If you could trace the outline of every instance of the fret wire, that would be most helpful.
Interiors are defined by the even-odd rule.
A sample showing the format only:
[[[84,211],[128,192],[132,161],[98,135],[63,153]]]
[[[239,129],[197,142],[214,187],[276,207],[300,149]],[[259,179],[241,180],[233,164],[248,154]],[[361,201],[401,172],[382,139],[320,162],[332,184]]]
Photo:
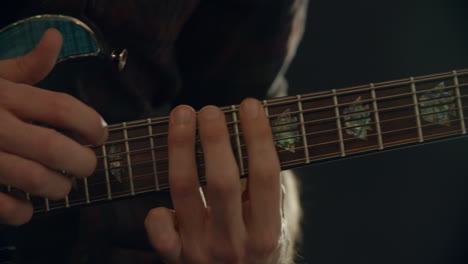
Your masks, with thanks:
[[[108,200],[112,200],[112,191],[110,183],[110,179],[108,162],[107,155],[106,144],[103,144],[101,147],[103,155],[103,162],[105,175],[106,183],[107,196]]]
[[[264,106],[264,109],[265,115],[269,121],[270,119],[268,104],[268,100],[263,100],[262,102]]]
[[[295,97],[291,96],[287,96],[289,97],[278,98],[276,102],[275,99],[268,100],[270,106],[278,106],[288,104],[295,102]],[[326,99],[331,97],[328,91],[326,92],[318,92],[321,93],[325,93],[319,96],[313,97],[306,97],[309,96],[313,96],[319,93],[313,93],[302,95],[304,101],[308,101],[316,99]],[[357,90],[352,90],[350,91],[345,88],[340,90],[335,94],[338,96],[362,92],[366,92],[370,90],[370,87],[366,87],[365,89]],[[379,84],[375,84],[375,89],[388,88],[394,88],[402,85],[406,85],[412,83],[406,79],[405,83],[400,83],[389,86],[382,86]],[[424,80],[419,80],[416,82],[424,82],[432,80],[445,79],[451,77],[452,74],[442,77]],[[382,97],[385,99],[391,99],[396,98],[401,95],[393,95],[395,96]],[[444,89],[451,87],[449,86],[442,88],[438,89]],[[347,103],[339,106],[347,105],[353,103]],[[466,83],[460,86],[467,86],[468,83]],[[412,93],[404,94],[405,95],[412,95]],[[427,91],[421,91],[420,94]],[[352,87],[347,89],[353,89]],[[431,89],[434,90],[439,90],[437,89]]]
[[[302,105],[301,95],[297,95],[298,102],[298,106],[299,114],[300,112],[299,118],[301,125],[302,136],[304,147],[305,145],[304,151],[306,163],[310,163],[309,150],[307,146],[308,144],[307,140],[305,127],[304,122],[303,110]]]
[[[382,123],[391,122],[404,119],[416,117],[415,115],[408,115],[410,116],[406,116],[390,119],[385,120],[379,122]],[[325,133],[337,131],[339,129],[327,129],[329,130],[325,130],[314,132],[308,133],[307,136],[311,135],[315,135]],[[145,148],[147,149],[142,149],[130,151],[130,153],[134,153],[147,152],[151,150],[151,148]],[[318,119],[320,120],[307,121],[303,123],[305,124],[319,123],[327,119]],[[275,141],[287,139],[292,139],[297,137],[295,136],[289,136],[291,137],[286,137],[276,140]],[[440,113],[445,113],[450,112],[454,110],[457,110],[457,108],[453,109],[437,112]],[[354,125],[356,126],[347,127],[347,129],[351,129],[354,128],[363,126],[361,125]],[[419,116],[429,116],[435,114],[433,113],[427,113]],[[113,155],[118,154],[126,154],[126,152],[120,152],[116,153],[111,154]],[[154,149],[159,148],[164,148],[168,146],[156,146],[158,147],[154,147]],[[371,122],[367,125],[371,125],[376,124],[375,122]],[[334,117],[328,120],[332,120],[330,121],[336,120],[336,117]],[[287,130],[289,131],[284,131],[286,132],[290,132],[295,130]],[[361,118],[359,119],[354,119],[357,120],[361,120],[366,118]],[[231,134],[228,136],[235,136],[235,134]],[[377,134],[369,134],[369,136],[372,136]],[[436,124],[429,124],[432,125],[438,125]],[[427,125],[423,125],[422,127],[426,126]],[[246,145],[240,145],[242,146],[240,147],[244,146]],[[464,108],[468,108],[468,107],[464,107]],[[359,112],[354,113],[355,114]],[[341,116],[342,117],[346,115]],[[384,108],[387,109],[389,108]],[[368,111],[371,112],[373,111]],[[413,127],[416,128],[418,127]],[[238,133],[241,134],[243,133]]]
[[[414,112],[415,110],[417,125],[418,129],[419,141],[422,142],[424,141],[422,128],[421,127],[421,121],[419,108],[418,101],[416,94],[416,87],[413,76],[410,78],[411,82],[411,89],[413,94]]]
[[[406,97],[425,93],[430,90],[433,91],[445,90],[446,89],[454,88],[456,86],[445,86],[441,88],[435,88],[422,91],[417,91],[414,93],[412,92],[386,96],[380,97],[376,100],[379,101],[397,99]],[[350,102],[348,103],[344,103],[337,105],[341,107],[355,104],[353,103],[355,102]],[[372,99],[364,99],[366,100],[361,100],[360,103],[366,103],[371,102],[374,100]],[[438,100],[436,99],[430,99],[431,101],[434,100]],[[464,86],[468,86],[467,82]],[[374,91],[375,89],[375,83],[374,85]],[[323,109],[327,109],[324,106]],[[320,110],[322,109],[318,109],[316,110]],[[304,101],[308,101],[308,98],[307,100]],[[330,105],[329,108],[331,108]]]
[[[340,156],[341,152],[333,152],[335,153],[330,153],[317,156],[314,157],[313,160],[318,160],[315,158],[325,157],[336,156],[334,157]],[[391,143],[396,143],[407,142],[405,143],[412,142],[418,142],[419,138],[418,137],[414,137],[409,139],[401,140],[393,142]],[[446,132],[442,133],[434,134],[435,136],[433,137],[438,137],[446,135],[457,135],[457,133],[455,132]],[[377,147],[377,145],[372,145],[374,146],[369,146],[358,148],[355,149],[359,150],[375,150],[375,147]],[[293,162],[291,161],[281,162],[282,167],[287,166],[289,162]],[[292,161],[301,161],[300,164],[304,164],[304,159],[300,158],[302,159],[297,159]],[[162,173],[168,173],[168,171],[163,171],[165,172],[159,172]],[[206,164],[202,164],[200,166],[202,167]],[[311,145],[308,147],[313,146],[317,146],[315,145]],[[304,147],[302,147],[297,148],[300,149]],[[337,142],[339,141],[335,141],[333,142]],[[200,178],[203,179],[203,178],[204,177]]]
[[[46,211],[50,211],[50,207],[49,200],[48,198],[44,198],[45,205]]]
[[[283,97],[280,102],[269,103],[270,106],[278,106],[295,102],[293,97]],[[302,95],[303,101],[308,101],[316,99],[321,99],[330,98],[330,94],[326,94],[319,97],[314,97],[304,98],[304,97],[308,96],[312,96],[317,93],[312,93],[310,94]],[[339,91],[335,94],[339,96],[343,95],[361,92],[370,90],[370,88],[365,88],[365,89],[342,92]],[[151,124],[166,124],[168,121],[168,117],[162,117],[158,118],[154,118],[151,120],[156,120]],[[411,95],[414,93],[404,93],[406,94],[401,94],[379,98],[378,100],[382,100],[393,99],[404,96]],[[116,131],[122,131],[121,124],[115,124],[109,126],[109,132]],[[456,86],[444,86],[446,87],[430,89],[434,91],[437,90],[441,90],[450,88],[454,88]],[[392,85],[394,86],[384,87],[380,86],[373,89],[388,88],[393,88],[399,85]],[[128,128],[136,128],[144,126],[142,125],[137,125],[133,126],[128,126]],[[440,79],[444,79],[452,76],[451,75],[433,79],[435,80]],[[459,87],[467,87],[468,83],[464,83],[459,85]],[[340,106],[349,105],[353,103],[347,103],[339,105]],[[416,94],[427,92],[427,90],[424,91],[416,92]],[[131,121],[135,123],[142,122],[142,120],[138,120],[136,121]],[[364,100],[361,102],[367,102],[372,100]],[[429,81],[427,80],[420,80],[419,82]],[[410,84],[410,82],[406,82],[403,84]],[[230,113],[230,111],[225,111],[225,113]],[[275,99],[271,99],[268,101],[272,101]],[[222,110],[226,107],[221,107]],[[344,88],[339,90],[345,90]]]
[[[409,96],[413,96],[414,93],[410,92],[406,93],[388,96],[380,97],[376,101],[381,101],[401,98]],[[275,105],[269,103],[269,106],[280,106],[290,104],[296,102],[296,96],[293,100],[288,96],[289,100],[275,104]],[[336,106],[323,106],[325,107],[314,108],[306,110],[304,113],[314,111],[333,109]],[[330,99],[333,95],[322,96],[324,98],[304,98],[304,95],[301,95],[303,102],[311,101],[315,99]],[[441,88],[437,88],[429,89],[432,91],[444,90],[446,89],[453,88],[456,86],[445,86]],[[344,103],[338,104],[339,107],[347,106],[355,104],[355,102]],[[372,102],[372,99],[360,100],[361,103]],[[415,94],[421,94],[427,92],[428,90],[420,91]],[[468,87],[468,83],[464,83],[466,84],[460,85],[460,87]],[[272,117],[276,117],[282,115],[280,114],[269,116]],[[439,99],[432,99],[425,101],[428,102]],[[335,94],[338,96],[343,95],[338,92]],[[374,83],[374,89],[378,89]],[[371,89],[367,89],[364,91],[368,91]]]
[[[357,87],[343,88],[338,90],[337,95],[340,96],[345,95],[349,95],[354,93],[358,93],[367,92],[370,90],[370,86],[365,85],[365,88],[355,89]],[[382,83],[374,83],[376,91],[377,90],[391,88],[395,88],[400,86],[409,85],[411,84],[411,81],[408,81],[408,79],[402,79],[406,81],[404,81],[399,83],[395,83],[386,85],[382,85]],[[431,81],[440,80],[449,78],[453,75],[451,74],[446,74],[446,75],[438,77],[421,80],[415,80],[415,83],[421,83]],[[302,96],[304,97],[308,96],[307,94]],[[310,94],[313,95],[314,93]],[[308,99],[310,98],[305,98]]]
[[[236,107],[237,106],[233,105],[231,106],[234,111],[232,113],[232,117],[234,121],[234,129],[236,137],[235,140],[236,140],[237,152],[239,163],[239,167],[241,175],[244,175],[245,167],[244,169],[244,164],[242,156],[242,150],[240,142],[240,138],[239,129],[237,121],[238,121],[236,111],[235,112]]]
[[[414,106],[414,102],[413,104],[401,105],[395,107],[391,107],[385,108],[379,110],[380,112],[385,111],[390,111],[403,108]],[[304,109],[303,113],[308,113],[320,110],[326,110],[335,108],[337,106],[326,106],[328,107],[323,107],[305,110]],[[361,111],[354,112],[349,114],[341,115],[341,117],[345,117],[349,116],[350,117],[355,115],[359,113],[373,113],[374,111],[363,110]],[[340,104],[337,105],[340,107],[355,104],[353,101],[352,103]],[[424,102],[429,102],[441,99],[439,98],[435,98],[437,99],[431,99]],[[363,100],[359,102],[361,103],[366,102],[371,102],[374,100]],[[334,116],[333,118],[321,119],[319,120],[332,120],[336,118]],[[289,113],[291,114],[296,114],[299,112],[295,111],[291,112]],[[275,115],[271,117],[275,117],[280,115]],[[468,95],[466,96],[462,96],[462,98],[464,97],[468,97]],[[408,94],[412,96],[412,93]]]
[[[88,203],[81,200],[71,200],[70,203],[70,207],[82,205],[91,204],[102,201],[110,201],[106,198],[96,198],[98,199],[93,199],[91,203]],[[128,197],[130,196],[128,192],[117,192],[119,193],[114,193],[114,196],[112,197],[117,198]],[[53,210],[59,208],[65,208],[62,206],[57,207],[51,208],[51,210]],[[36,210],[36,207],[34,211],[35,212],[40,212],[45,210]],[[156,191],[155,189],[151,187],[152,189],[152,191]],[[161,188],[161,190],[164,190],[164,188]]]
[[[382,136],[381,132],[380,119],[380,115],[379,115],[375,89],[375,87],[374,83],[371,83],[370,85],[372,89],[371,92],[371,94],[373,102],[374,115],[376,128],[377,129],[378,139],[379,149],[381,150],[384,148]]]
[[[148,118],[148,132],[150,137],[149,139],[150,143],[152,160],[153,164],[153,170],[155,185],[157,191],[161,190],[160,189],[159,184],[159,179],[157,173],[157,165],[155,156],[154,141],[153,137],[152,136],[153,134],[151,122],[151,118]]]
[[[69,195],[68,194],[65,198],[65,207],[68,208],[70,207],[69,199]]]
[[[7,192],[11,192],[11,186],[9,185],[7,185]]]
[[[460,117],[461,123],[460,122],[462,134],[466,134],[466,129],[464,119],[464,115],[462,106],[461,95],[459,85],[459,81],[458,77],[457,72],[455,69],[453,72],[453,78],[454,80],[457,99],[458,108]]]
[[[83,178],[84,185],[85,189],[85,195],[86,203],[88,204],[90,203],[90,199],[88,187],[88,183],[87,178]]]
[[[407,130],[411,130],[417,128],[417,126],[412,126],[414,127],[409,127],[383,132],[381,133],[384,135],[390,134]],[[340,142],[340,140],[332,140],[334,141],[329,141],[316,144],[309,145],[306,147],[316,147],[324,145],[333,144]],[[426,124],[421,127],[425,127],[438,126],[438,124]],[[140,165],[148,164],[148,162],[142,162],[134,164],[135,166]],[[349,139],[344,139],[345,142],[355,140],[355,138],[347,138]],[[277,151],[277,153],[289,152],[289,150],[279,150],[281,151]],[[306,134],[307,136],[312,135],[318,133],[311,132],[313,133],[308,133]],[[368,135],[369,137],[378,135],[376,133],[374,134],[370,134]],[[161,173],[165,173],[168,171],[161,171],[163,172],[158,172]],[[298,147],[298,149],[302,149],[304,147]],[[167,159],[164,159],[160,161],[167,161]],[[293,136],[295,137],[288,137],[290,138],[294,138],[298,136]],[[454,132],[450,132],[448,133],[452,133]],[[240,146],[244,146],[246,145],[242,145]],[[121,167],[117,167],[115,168],[119,168]],[[288,138],[283,138],[286,139]],[[242,157],[245,158],[247,157]]]
[[[127,163],[129,178],[130,186],[130,190],[132,195],[135,195],[134,185],[133,178],[132,165],[131,161],[129,144],[128,139],[128,135],[126,122],[123,122],[122,124],[124,128],[123,132],[125,140],[125,148],[127,152],[127,156],[126,154],[127,159]]]
[[[437,135],[442,135],[453,134],[453,132],[448,132],[450,133],[444,133],[434,134]],[[464,123],[464,119],[465,120],[463,116],[459,116],[461,117],[460,121]],[[460,103],[458,109],[460,111],[461,111],[463,107],[462,108]],[[413,99],[417,92],[415,91],[413,91]],[[462,96],[458,96],[457,99],[460,100],[461,100]],[[457,85],[456,88],[459,92],[459,88]],[[419,112],[419,117],[423,116],[420,113]],[[419,106],[417,103],[416,106],[417,107],[419,108]],[[448,87],[444,87],[445,90]],[[414,82],[414,77],[412,81]],[[430,124],[433,125],[437,125],[435,124]],[[337,94],[335,91],[335,95]],[[434,135],[430,135],[431,137]],[[356,91],[351,91],[354,92]],[[336,108],[336,103],[335,106]],[[424,126],[419,126],[422,127]],[[415,88],[414,90],[416,90]],[[465,97],[464,95],[463,97]],[[393,141],[392,143],[394,143]]]
[[[346,156],[344,145],[342,129],[340,117],[340,113],[338,105],[338,100],[336,94],[336,90],[334,89],[332,90],[333,96],[333,100],[335,107],[336,122],[338,130],[338,134],[340,142],[339,144],[340,144],[341,155],[342,157]]]
[[[29,202],[30,200],[30,193],[26,192],[26,198]]]
[[[110,141],[106,142],[106,144],[110,144],[121,143],[127,141],[132,141],[144,139],[148,138],[150,136],[141,136],[137,137],[133,137],[126,140],[125,139]],[[414,103],[410,104],[402,105],[397,106],[379,109],[379,112],[390,111],[401,109],[409,107],[414,107]],[[365,110],[354,112],[349,114],[341,115],[341,117],[347,117],[347,116],[351,117],[357,114],[362,113],[375,113],[375,109],[371,111]],[[335,108],[335,106],[328,106],[326,107],[317,108],[305,110],[304,109],[303,113],[308,113],[313,112],[317,110],[323,110]],[[317,119],[316,122],[328,121],[332,121],[337,117],[330,117],[332,118]],[[169,134],[167,133],[162,133],[151,135],[154,137],[159,137],[166,136]],[[436,98],[434,99],[430,99],[425,101],[426,103],[438,100],[441,98]],[[280,116],[279,114],[277,115],[270,115],[269,118],[274,118]],[[293,111],[289,114],[299,114],[299,111]],[[233,125],[234,122],[227,122],[227,125]],[[338,106],[350,105],[347,103],[345,104],[339,104]],[[95,148],[95,146],[87,145],[86,147]],[[364,100],[360,102],[367,101],[371,102],[373,100]],[[466,98],[468,95],[464,95],[466,96],[461,96],[461,98]],[[276,126],[272,126],[272,128],[282,126],[278,125]],[[440,105],[441,104],[436,104],[432,106]],[[411,95],[414,93],[410,93]],[[239,121],[235,122],[239,123]],[[242,131],[240,134],[242,135]],[[444,98],[446,97],[441,97]]]
[[[340,152],[336,152],[334,153],[330,153],[312,157],[314,162],[322,159],[326,159],[340,156]],[[282,163],[282,166],[291,166],[303,164],[303,159],[294,160]],[[391,142],[400,145],[407,143],[417,142],[419,138],[418,137],[414,138],[408,139]],[[434,138],[452,135],[457,135],[457,132],[447,132],[435,134],[430,137]],[[143,187],[142,189],[136,190],[136,193],[139,194],[146,192],[155,191],[154,189],[146,190],[150,187]],[[364,152],[368,150],[372,150],[373,146],[366,146],[368,147],[358,148],[359,152]],[[160,190],[165,190],[169,189],[169,185],[165,184],[160,186]],[[123,192],[118,194],[119,197],[125,197],[129,196],[127,192]],[[76,205],[82,205],[86,203],[80,202],[78,201]],[[40,212],[45,210],[35,210],[35,212]],[[166,171],[159,173],[168,173]],[[74,201],[70,201],[73,203]]]

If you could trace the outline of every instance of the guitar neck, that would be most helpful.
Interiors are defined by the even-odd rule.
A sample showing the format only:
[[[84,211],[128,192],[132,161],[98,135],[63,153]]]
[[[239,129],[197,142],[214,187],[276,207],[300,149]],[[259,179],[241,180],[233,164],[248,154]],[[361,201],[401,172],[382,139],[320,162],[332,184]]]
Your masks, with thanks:
[[[468,69],[451,72],[322,92],[264,100],[263,103],[272,128],[278,155],[283,169],[287,169],[330,159],[362,154],[432,140],[438,140],[467,134],[465,122],[468,115]],[[114,124],[109,127],[109,139],[103,146],[92,147],[98,158],[98,166],[93,176],[83,180],[76,180],[72,190],[65,200],[53,201],[43,198],[26,196],[33,204],[36,212],[46,212],[57,209],[71,207],[169,189],[168,178],[167,139],[168,117],[162,117]],[[246,176],[248,172],[246,149],[238,116],[238,105],[221,107],[225,114],[233,148],[242,176]],[[195,148],[201,184],[205,182],[203,153],[198,138]],[[11,191],[11,187],[4,187],[6,192]]]

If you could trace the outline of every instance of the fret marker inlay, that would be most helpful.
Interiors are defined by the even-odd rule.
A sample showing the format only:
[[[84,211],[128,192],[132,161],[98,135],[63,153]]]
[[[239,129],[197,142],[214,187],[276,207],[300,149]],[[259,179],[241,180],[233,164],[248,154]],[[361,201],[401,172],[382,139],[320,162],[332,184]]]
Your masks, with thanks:
[[[271,122],[273,135],[276,142],[277,147],[287,150],[293,153],[295,152],[295,143],[300,143],[300,135],[299,130],[298,117],[292,116],[289,107],[275,119]]]
[[[123,159],[121,154],[113,154],[123,152],[121,145],[114,144],[109,146],[108,156],[108,160],[110,168],[109,169],[111,173],[111,175],[118,181],[116,182],[122,183],[122,175],[125,171],[125,170],[122,166],[123,163],[122,160]]]
[[[454,91],[445,89],[445,82],[440,82],[439,84],[429,91],[423,94],[419,98],[420,106],[420,110],[423,120],[427,122],[434,123],[445,126],[451,126],[451,117],[457,117],[456,108],[456,100],[454,96]]]
[[[370,119],[369,105],[363,105],[361,102],[361,97],[358,97],[354,102],[343,110],[343,117],[344,123],[346,128],[345,129],[346,133],[350,135],[358,138],[362,140],[367,140],[367,131],[372,129],[370,125],[369,125],[372,121],[371,117]]]

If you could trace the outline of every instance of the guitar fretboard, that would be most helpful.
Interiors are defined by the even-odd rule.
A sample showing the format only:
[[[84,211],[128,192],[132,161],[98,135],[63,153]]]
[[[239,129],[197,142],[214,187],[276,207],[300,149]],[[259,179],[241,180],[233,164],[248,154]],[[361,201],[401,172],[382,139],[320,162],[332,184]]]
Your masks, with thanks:
[[[408,144],[466,134],[466,122],[468,115],[468,69],[451,72],[322,92],[278,98],[262,101],[270,121],[281,166],[285,169],[334,158],[360,154]],[[43,198],[26,196],[32,201],[36,212],[47,211],[120,198],[169,189],[168,180],[167,140],[168,118],[162,117],[114,124],[109,127],[109,139],[103,146],[92,147],[98,158],[98,165],[94,174],[87,179],[75,181],[73,189],[65,200],[53,201]],[[238,116],[238,105],[221,107],[225,113],[234,153],[242,175],[248,175],[247,153]],[[204,162],[199,140],[197,140],[195,148],[200,174],[200,182],[204,183]],[[5,193],[13,188],[4,186]]]

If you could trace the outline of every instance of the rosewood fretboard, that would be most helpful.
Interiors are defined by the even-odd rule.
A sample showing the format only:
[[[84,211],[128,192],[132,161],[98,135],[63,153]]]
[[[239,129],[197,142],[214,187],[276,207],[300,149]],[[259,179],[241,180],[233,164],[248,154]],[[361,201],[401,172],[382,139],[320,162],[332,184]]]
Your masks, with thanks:
[[[262,101],[270,120],[282,168],[290,168],[328,159],[360,154],[414,143],[466,134],[466,119],[468,115],[468,69],[463,70],[395,81],[378,83],[343,89],[273,99]],[[59,201],[27,196],[33,203],[36,212],[46,211],[126,197],[168,189],[167,131],[168,117],[162,117],[114,124],[109,127],[110,137],[104,145],[92,148],[98,156],[98,166],[93,176],[83,180],[76,180],[72,191],[66,199]],[[226,115],[233,148],[242,175],[247,175],[248,169],[245,144],[242,137],[242,129],[238,120],[238,105],[222,107]],[[204,182],[203,172],[204,166],[203,154],[197,141],[196,149],[200,175],[200,182]],[[8,192],[13,189],[4,185],[3,192]]]

